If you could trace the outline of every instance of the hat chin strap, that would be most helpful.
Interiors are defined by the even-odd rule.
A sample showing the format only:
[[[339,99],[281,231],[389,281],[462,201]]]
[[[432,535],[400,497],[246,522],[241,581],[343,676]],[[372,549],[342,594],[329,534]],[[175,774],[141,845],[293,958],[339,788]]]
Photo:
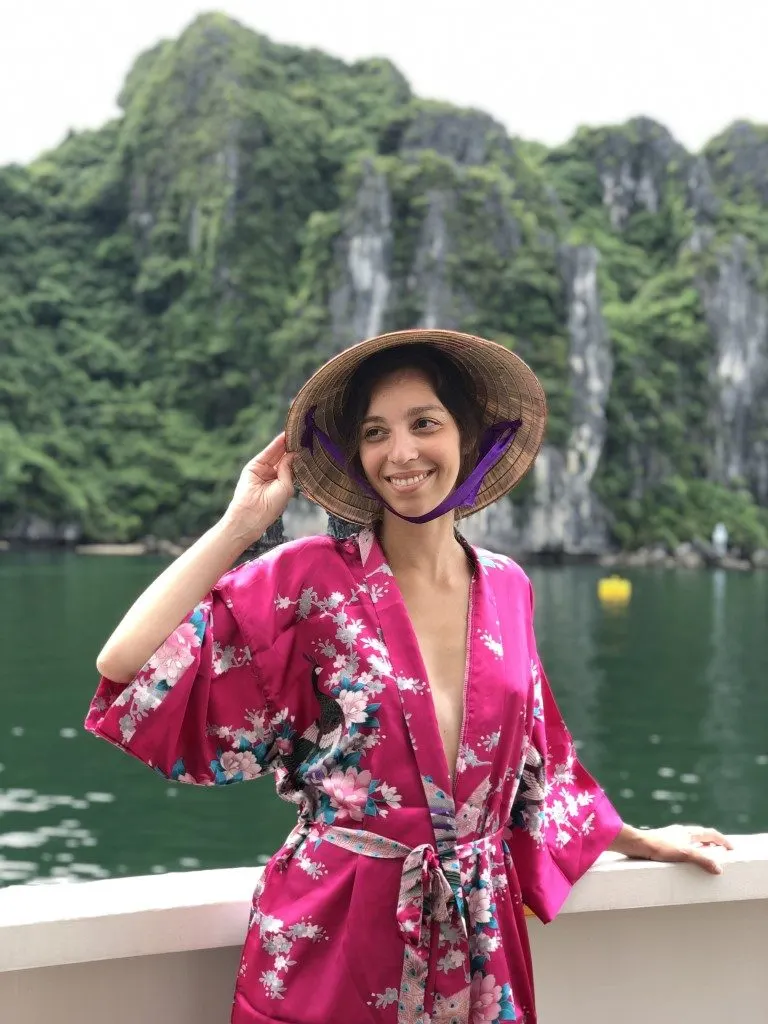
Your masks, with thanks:
[[[512,442],[522,424],[522,419],[501,421],[486,429],[480,442],[478,461],[466,479],[432,511],[419,516],[405,516],[393,508],[362,478],[357,473],[350,473],[346,465],[343,453],[327,434],[318,427],[314,418],[317,406],[313,406],[306,413],[301,445],[313,453],[315,438],[332,461],[344,472],[368,495],[383,504],[391,513],[408,522],[416,524],[427,523],[459,507],[472,507],[475,503],[485,476],[497,464]]]

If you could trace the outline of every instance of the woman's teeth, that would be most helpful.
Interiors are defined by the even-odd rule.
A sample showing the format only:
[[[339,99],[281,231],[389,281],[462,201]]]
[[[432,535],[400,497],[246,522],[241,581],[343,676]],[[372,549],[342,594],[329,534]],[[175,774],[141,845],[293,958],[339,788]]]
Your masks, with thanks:
[[[424,473],[406,478],[390,478],[390,483],[397,488],[403,488],[415,485],[428,477],[429,473],[424,471]]]

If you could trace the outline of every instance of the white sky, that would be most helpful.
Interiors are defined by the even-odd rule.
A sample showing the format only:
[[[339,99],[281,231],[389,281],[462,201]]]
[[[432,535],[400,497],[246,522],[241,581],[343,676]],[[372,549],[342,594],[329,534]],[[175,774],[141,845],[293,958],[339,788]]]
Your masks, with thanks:
[[[220,10],[278,41],[312,45],[349,60],[380,54],[394,60],[418,94],[484,109],[505,124],[511,133],[553,144],[565,141],[579,124],[617,123],[642,112],[664,123],[688,148],[697,149],[736,118],[768,123],[766,55],[768,48],[768,3],[764,0],[392,0],[214,0],[210,4],[181,0],[0,0],[0,163],[27,161],[58,142],[69,128],[97,127],[115,113],[115,98],[134,57],[160,39],[177,36],[199,11]]]

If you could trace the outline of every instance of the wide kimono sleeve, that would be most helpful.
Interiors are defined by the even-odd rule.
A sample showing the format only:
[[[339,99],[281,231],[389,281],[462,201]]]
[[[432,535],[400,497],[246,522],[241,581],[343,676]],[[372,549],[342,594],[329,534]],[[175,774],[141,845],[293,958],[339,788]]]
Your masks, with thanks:
[[[267,650],[274,641],[276,592],[275,561],[267,558],[241,565],[224,576],[209,594],[192,610],[129,683],[117,683],[102,676],[85,721],[86,730],[109,741],[174,781],[205,785],[226,784],[256,778],[274,770],[284,750],[290,749],[293,729],[280,680],[268,678],[257,670],[259,650]]]
[[[622,827],[622,820],[603,791],[577,758],[572,739],[557,706],[537,652],[533,628],[533,592],[531,587],[531,615],[529,624],[530,678],[529,728],[521,759],[521,775],[511,819],[510,847],[525,904],[545,923],[551,921],[561,908],[573,886],[611,844]]]

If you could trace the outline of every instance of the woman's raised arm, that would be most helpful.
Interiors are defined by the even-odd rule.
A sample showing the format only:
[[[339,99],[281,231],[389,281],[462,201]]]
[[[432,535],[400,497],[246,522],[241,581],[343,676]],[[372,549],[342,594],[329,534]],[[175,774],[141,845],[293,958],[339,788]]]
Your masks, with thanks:
[[[185,617],[205,596],[239,556],[260,537],[284,510],[293,494],[291,469],[293,456],[286,452],[284,435],[280,434],[243,468],[231,502],[224,516],[193,545],[179,556],[135,601],[107,641],[97,659],[96,665],[100,674],[118,683],[129,682]]]

